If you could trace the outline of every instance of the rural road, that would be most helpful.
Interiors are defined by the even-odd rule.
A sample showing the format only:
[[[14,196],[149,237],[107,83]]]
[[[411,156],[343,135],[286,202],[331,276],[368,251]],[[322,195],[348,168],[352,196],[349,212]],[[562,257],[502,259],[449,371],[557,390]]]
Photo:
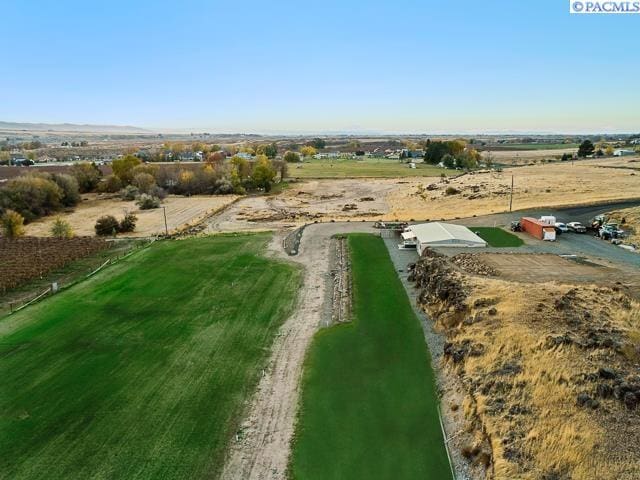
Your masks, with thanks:
[[[353,223],[327,223],[310,225],[305,230],[297,256],[290,257],[285,254],[281,246],[282,234],[275,235],[269,253],[279,258],[298,263],[304,268],[304,281],[295,311],[282,326],[273,346],[269,363],[248,408],[248,412],[237,441],[233,444],[222,474],[223,480],[260,480],[285,479],[289,457],[290,444],[294,431],[302,369],[305,354],[314,334],[331,316],[331,285],[330,268],[333,251],[332,236],[340,233],[373,231],[371,224]]]

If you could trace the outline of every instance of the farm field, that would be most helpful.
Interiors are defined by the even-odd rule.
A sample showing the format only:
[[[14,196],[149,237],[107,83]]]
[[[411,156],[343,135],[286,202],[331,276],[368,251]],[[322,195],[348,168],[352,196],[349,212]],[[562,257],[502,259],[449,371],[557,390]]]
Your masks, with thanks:
[[[99,217],[105,215],[112,215],[119,219],[123,217],[126,212],[133,212],[138,218],[136,230],[130,234],[121,234],[121,236],[147,236],[165,233],[164,217],[162,208],[147,210],[139,210],[134,201],[124,201],[117,198],[104,198],[95,194],[83,195],[83,201],[71,212],[61,214],[70,224],[76,235],[95,235],[94,224]],[[163,201],[162,206],[166,207],[167,221],[167,226],[170,233],[176,230],[198,221],[234,201],[238,197],[231,195],[223,196],[193,196],[189,197],[175,196],[169,196]],[[51,227],[56,216],[48,216],[26,225],[26,234],[30,236],[49,236]]]
[[[292,451],[290,470],[292,479],[407,479],[424,478],[443,479],[452,478],[439,422],[434,379],[422,330],[394,269],[382,239],[372,235],[350,235],[348,241],[352,262],[354,295],[352,322],[338,325],[322,330],[317,334],[307,355],[303,380],[298,424]]]
[[[67,239],[51,238],[37,238],[31,237],[12,239],[0,237],[0,295],[8,290],[16,287],[34,278],[41,278],[50,271],[64,266],[78,259],[89,256],[110,247],[106,240],[90,237],[76,237]]]
[[[570,147],[568,148],[551,148],[529,149],[514,149],[504,150],[500,148],[493,150],[489,148],[481,152],[483,156],[490,152],[495,163],[507,165],[519,165],[540,162],[547,159],[559,159],[564,153],[573,154],[577,152],[577,147]]]
[[[3,380],[0,399],[0,478],[22,479],[151,478],[176,479],[212,478],[220,471],[227,445],[241,421],[244,403],[252,393],[279,325],[292,310],[300,277],[299,270],[289,264],[260,257],[271,235],[220,236],[156,243],[66,291],[0,321],[0,376]]]
[[[289,164],[289,176],[299,178],[355,178],[362,177],[383,178],[406,177],[439,177],[442,173],[449,175],[457,172],[425,164],[419,159],[415,169],[410,169],[407,163],[400,163],[399,160],[377,159],[354,160],[350,159],[337,159],[335,160],[316,160],[306,161],[301,164]]]
[[[484,240],[492,247],[518,247],[524,244],[523,240],[515,235],[500,228],[496,227],[471,227],[471,230]]]
[[[547,150],[570,149],[577,149],[580,145],[576,143],[558,143],[554,144],[548,143],[541,143],[537,144],[529,143],[523,143],[521,144],[510,144],[494,145],[483,147],[489,150],[503,150],[501,151],[518,150],[524,151],[531,150]]]

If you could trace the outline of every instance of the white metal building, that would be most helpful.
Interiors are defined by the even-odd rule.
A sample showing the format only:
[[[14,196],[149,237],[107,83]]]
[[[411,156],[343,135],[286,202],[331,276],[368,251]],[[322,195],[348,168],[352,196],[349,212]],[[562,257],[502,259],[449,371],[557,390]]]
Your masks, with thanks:
[[[403,245],[407,247],[415,245],[419,254],[422,254],[423,249],[427,247],[486,247],[487,243],[467,227],[459,225],[436,222],[408,226],[402,234]]]
[[[621,156],[634,155],[636,152],[633,150],[617,149],[619,150],[615,150],[613,154],[615,156]]]

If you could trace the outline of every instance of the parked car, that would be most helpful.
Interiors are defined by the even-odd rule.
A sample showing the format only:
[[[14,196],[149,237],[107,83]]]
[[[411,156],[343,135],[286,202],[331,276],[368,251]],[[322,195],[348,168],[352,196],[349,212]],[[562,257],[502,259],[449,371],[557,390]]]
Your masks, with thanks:
[[[565,233],[569,231],[569,230],[566,224],[561,222],[556,222],[554,225],[556,229],[563,233]]]
[[[568,230],[577,233],[584,233],[588,230],[587,229],[584,225],[579,222],[568,222],[567,225]]]
[[[617,224],[613,223],[609,223],[604,225],[599,229],[598,234],[601,239],[608,240],[619,239],[623,237],[625,232],[623,230],[619,229]]]

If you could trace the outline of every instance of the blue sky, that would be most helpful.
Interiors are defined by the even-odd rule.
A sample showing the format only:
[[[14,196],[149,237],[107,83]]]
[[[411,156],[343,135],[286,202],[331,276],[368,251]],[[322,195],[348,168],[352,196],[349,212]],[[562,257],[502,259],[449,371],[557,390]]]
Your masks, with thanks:
[[[565,0],[460,1],[442,0],[403,1],[196,1],[166,2],[161,0],[71,1],[4,0],[1,10],[0,44],[4,46],[0,74],[0,121],[124,124],[163,129],[207,130],[213,132],[307,132],[356,131],[450,133],[509,131],[568,132],[640,131],[640,64],[636,61],[640,46],[640,15],[571,15]]]

